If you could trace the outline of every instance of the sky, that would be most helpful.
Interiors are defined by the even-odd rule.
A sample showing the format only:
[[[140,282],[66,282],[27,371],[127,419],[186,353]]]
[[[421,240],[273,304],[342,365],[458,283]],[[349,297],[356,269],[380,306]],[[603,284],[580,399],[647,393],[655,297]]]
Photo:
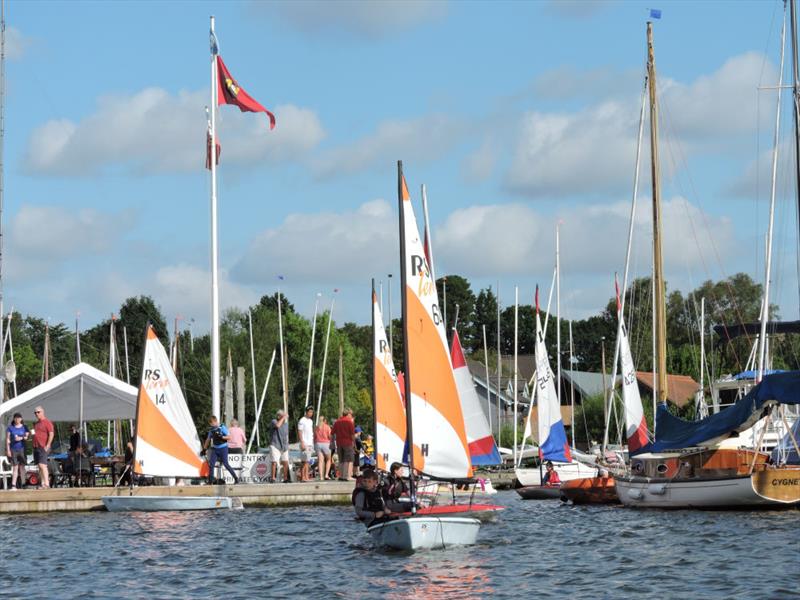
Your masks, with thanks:
[[[266,116],[220,106],[219,222],[222,308],[245,308],[281,287],[299,311],[311,317],[318,292],[324,308],[336,296],[335,321],[370,322],[370,278],[383,281],[385,299],[393,282],[394,314],[399,313],[396,161],[400,159],[420,218],[419,185],[427,185],[437,276],[452,273],[468,277],[474,290],[499,284],[501,304],[510,305],[517,285],[521,302],[530,303],[536,283],[549,288],[555,261],[555,228],[560,222],[561,316],[578,319],[600,312],[614,292],[614,272],[623,272],[636,160],[637,135],[646,56],[646,22],[652,2],[576,1],[546,2],[347,1],[253,2],[8,2],[2,271],[5,308],[71,324],[79,314],[82,329],[110,316],[129,295],[151,294],[167,318],[193,319],[198,333],[210,323],[209,246],[209,174],[204,168],[206,119],[210,83],[209,16],[214,14],[221,55],[242,88],[277,115],[277,127],[270,132]],[[689,291],[704,281],[744,272],[763,282],[783,10],[782,1],[659,2],[663,17],[654,23],[659,102],[665,270],[669,288]],[[797,221],[794,186],[791,113],[784,93],[779,144],[772,296],[784,319],[798,319]],[[631,276],[647,276],[651,267],[649,140],[646,128],[634,231]]]

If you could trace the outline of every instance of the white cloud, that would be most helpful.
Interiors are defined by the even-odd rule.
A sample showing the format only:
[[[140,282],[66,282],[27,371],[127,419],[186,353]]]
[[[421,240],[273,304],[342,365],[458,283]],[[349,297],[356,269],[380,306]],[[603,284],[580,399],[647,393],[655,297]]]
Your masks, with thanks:
[[[293,27],[305,33],[313,34],[324,33],[344,33],[373,39],[401,32],[418,24],[442,18],[447,14],[447,2],[443,0],[415,0],[411,1],[395,0],[368,1],[358,0],[340,0],[333,2],[322,0],[307,0],[300,2],[286,0],[256,3],[252,5],[257,11],[280,18]]]
[[[556,216],[543,215],[526,204],[474,206],[454,211],[434,233],[435,259],[450,272],[463,274],[468,277],[490,277],[500,275],[519,275],[548,273],[554,266],[556,221],[561,220],[561,251],[563,268],[574,274],[594,275],[623,269],[630,205],[626,201],[612,204],[598,204],[569,209]],[[662,203],[664,227],[663,248],[666,270],[681,274],[686,268],[697,269],[714,262],[715,253],[731,258],[736,247],[732,222],[729,218],[709,216],[681,197],[675,197]],[[650,206],[646,200],[639,200],[632,253],[643,266],[649,268],[652,242]]]
[[[777,69],[762,53],[750,52],[728,59],[719,69],[709,75],[701,76],[688,85],[671,79],[660,82],[661,109],[666,111],[667,126],[671,124],[675,134],[685,139],[710,138],[723,137],[716,144],[721,146],[733,135],[752,132],[758,128],[760,115],[762,125],[767,124],[769,110],[762,110],[759,116],[758,103],[758,85],[775,85],[777,81]]]
[[[592,99],[603,89],[605,100],[572,112],[530,111],[521,118],[510,167],[506,172],[505,183],[509,189],[533,197],[558,197],[619,192],[630,188],[633,178],[636,140],[640,110],[638,88],[631,73],[617,73],[603,69],[578,72],[568,66],[544,74],[533,86],[545,99],[575,98],[579,93],[572,82],[577,81],[591,90],[581,97]],[[749,52],[729,59],[720,68],[687,84],[662,77],[659,86],[659,103],[661,115],[661,168],[665,178],[670,176],[669,171],[680,168],[687,156],[712,152],[716,155],[745,155],[752,143],[748,135],[767,123],[768,111],[758,111],[757,87],[761,82],[773,83],[776,78],[774,66],[760,53]],[[646,166],[649,160],[646,135],[641,163]],[[644,167],[642,184],[646,184],[648,170]],[[621,97],[619,90],[623,87],[630,91]],[[615,80],[626,85],[612,85]]]
[[[233,279],[247,283],[272,282],[277,274],[284,274],[289,279],[296,282],[339,283],[365,280],[398,261],[397,220],[388,201],[374,200],[363,204],[357,210],[339,213],[290,214],[279,227],[265,231],[256,237],[245,254],[232,270]]]
[[[17,281],[45,276],[56,271],[67,261],[80,257],[100,256],[110,253],[116,244],[120,244],[135,224],[136,216],[132,211],[106,213],[90,209],[71,211],[61,206],[41,206],[23,205],[13,217],[9,229],[9,245],[7,260],[10,278]]]
[[[106,96],[99,99],[96,111],[78,123],[65,119],[51,120],[34,130],[29,140],[24,162],[26,169],[38,174],[83,176],[114,168],[140,173],[158,173],[196,171],[203,168],[205,157],[206,120],[204,110],[207,100],[205,93],[182,91],[174,95],[160,88],[148,88],[131,95]],[[242,114],[234,108],[220,110],[220,125],[218,129],[222,146],[222,161],[231,164],[272,163],[299,159],[320,142],[325,133],[314,111],[289,105],[275,107],[277,123],[275,130],[269,131],[267,118],[263,115]]]
[[[532,196],[566,196],[576,194],[600,194],[611,191],[620,191],[625,184],[630,185],[634,168],[638,112],[619,102],[607,102],[598,106],[573,113],[552,113],[530,112],[521,119],[520,131],[511,165],[506,176],[506,183],[510,189]]]
[[[461,123],[448,115],[435,114],[408,120],[391,120],[380,123],[375,132],[352,143],[343,145],[324,153],[314,161],[314,169],[318,177],[323,178],[366,170],[377,164],[389,164],[400,158],[413,156],[416,161],[431,161],[441,158],[463,137],[465,130]]]

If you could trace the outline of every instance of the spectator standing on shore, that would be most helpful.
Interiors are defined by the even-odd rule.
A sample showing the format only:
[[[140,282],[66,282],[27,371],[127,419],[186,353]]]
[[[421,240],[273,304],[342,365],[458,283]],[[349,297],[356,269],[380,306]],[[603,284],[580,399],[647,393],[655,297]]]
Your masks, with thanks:
[[[210,444],[211,448],[208,459],[209,463],[209,468],[208,483],[211,484],[214,480],[214,469],[218,458],[221,463],[233,478],[234,484],[238,484],[238,478],[228,461],[228,446],[229,432],[224,424],[220,424],[216,416],[210,416],[209,421],[210,429],[203,446],[204,451]]]
[[[290,480],[289,474],[288,435],[288,429],[287,414],[282,410],[278,410],[276,414],[276,418],[271,421],[271,432],[270,451],[272,462],[272,480],[277,482],[277,468],[279,462],[283,465],[283,481],[287,484]]]
[[[78,427],[75,423],[70,426],[71,434],[69,440],[69,453],[75,453],[81,445],[81,435]]]
[[[354,432],[355,432],[354,439],[355,470],[357,470],[362,464],[362,459],[364,447],[361,435],[363,430],[360,426],[356,426]]]
[[[43,407],[37,406],[34,410],[34,414],[37,420],[34,425],[33,443],[34,453],[34,460],[38,466],[40,479],[40,487],[45,489],[50,487],[49,483],[48,458],[54,436],[54,428],[52,422],[46,418]]]
[[[355,428],[351,408],[346,408],[342,415],[334,424],[332,428],[332,432],[336,444],[340,468],[339,475],[339,479],[349,481],[353,480],[352,476],[353,472],[353,464],[355,459],[354,448]]]
[[[297,429],[298,433],[298,438],[301,454],[301,481],[310,481],[309,465],[314,449],[314,426],[312,417],[314,412],[313,406],[307,406],[303,417],[299,420]]]
[[[11,490],[21,489],[24,486],[26,477],[25,469],[27,461],[25,450],[25,440],[29,439],[30,433],[23,421],[21,413],[18,412],[13,414],[12,423],[7,427],[6,434],[6,454],[12,466]]]
[[[327,480],[329,475],[332,462],[330,445],[331,435],[331,428],[328,424],[325,416],[319,416],[320,423],[316,428],[314,434],[316,448],[318,460],[318,467],[320,480]]]
[[[239,425],[239,421],[233,418],[230,422],[230,426],[228,430],[228,442],[229,454],[243,454],[246,441],[246,436],[243,429]]]

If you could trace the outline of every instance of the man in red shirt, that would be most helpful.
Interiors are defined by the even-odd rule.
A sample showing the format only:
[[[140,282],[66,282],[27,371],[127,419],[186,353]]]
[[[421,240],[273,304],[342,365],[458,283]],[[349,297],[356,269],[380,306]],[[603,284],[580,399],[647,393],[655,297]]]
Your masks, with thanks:
[[[340,464],[339,480],[343,480],[352,481],[352,476],[353,463],[355,458],[354,449],[355,428],[351,409],[347,408],[339,419],[333,425],[331,432],[334,437]]]
[[[52,422],[45,417],[44,409],[41,406],[37,406],[34,411],[35,416],[37,420],[34,425],[33,445],[34,453],[34,460],[38,466],[40,478],[40,484],[42,488],[49,488],[48,457],[54,436],[54,428]]]

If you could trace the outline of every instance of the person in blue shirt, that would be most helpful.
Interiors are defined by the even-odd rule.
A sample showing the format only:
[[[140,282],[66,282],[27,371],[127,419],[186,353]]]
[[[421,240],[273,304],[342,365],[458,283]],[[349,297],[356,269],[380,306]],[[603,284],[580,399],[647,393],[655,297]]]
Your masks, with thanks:
[[[12,469],[11,490],[21,489],[24,486],[26,477],[26,467],[27,459],[25,451],[25,440],[29,439],[30,433],[27,427],[23,422],[22,415],[18,412],[13,414],[12,423],[7,427],[6,434],[6,454],[12,465]]]
[[[210,429],[203,445],[204,452],[210,444],[211,448],[208,456],[209,468],[208,484],[212,484],[214,480],[214,470],[217,460],[224,466],[233,478],[235,485],[239,481],[235,472],[228,462],[228,445],[229,433],[225,424],[220,424],[216,416],[210,416],[209,421]]]

